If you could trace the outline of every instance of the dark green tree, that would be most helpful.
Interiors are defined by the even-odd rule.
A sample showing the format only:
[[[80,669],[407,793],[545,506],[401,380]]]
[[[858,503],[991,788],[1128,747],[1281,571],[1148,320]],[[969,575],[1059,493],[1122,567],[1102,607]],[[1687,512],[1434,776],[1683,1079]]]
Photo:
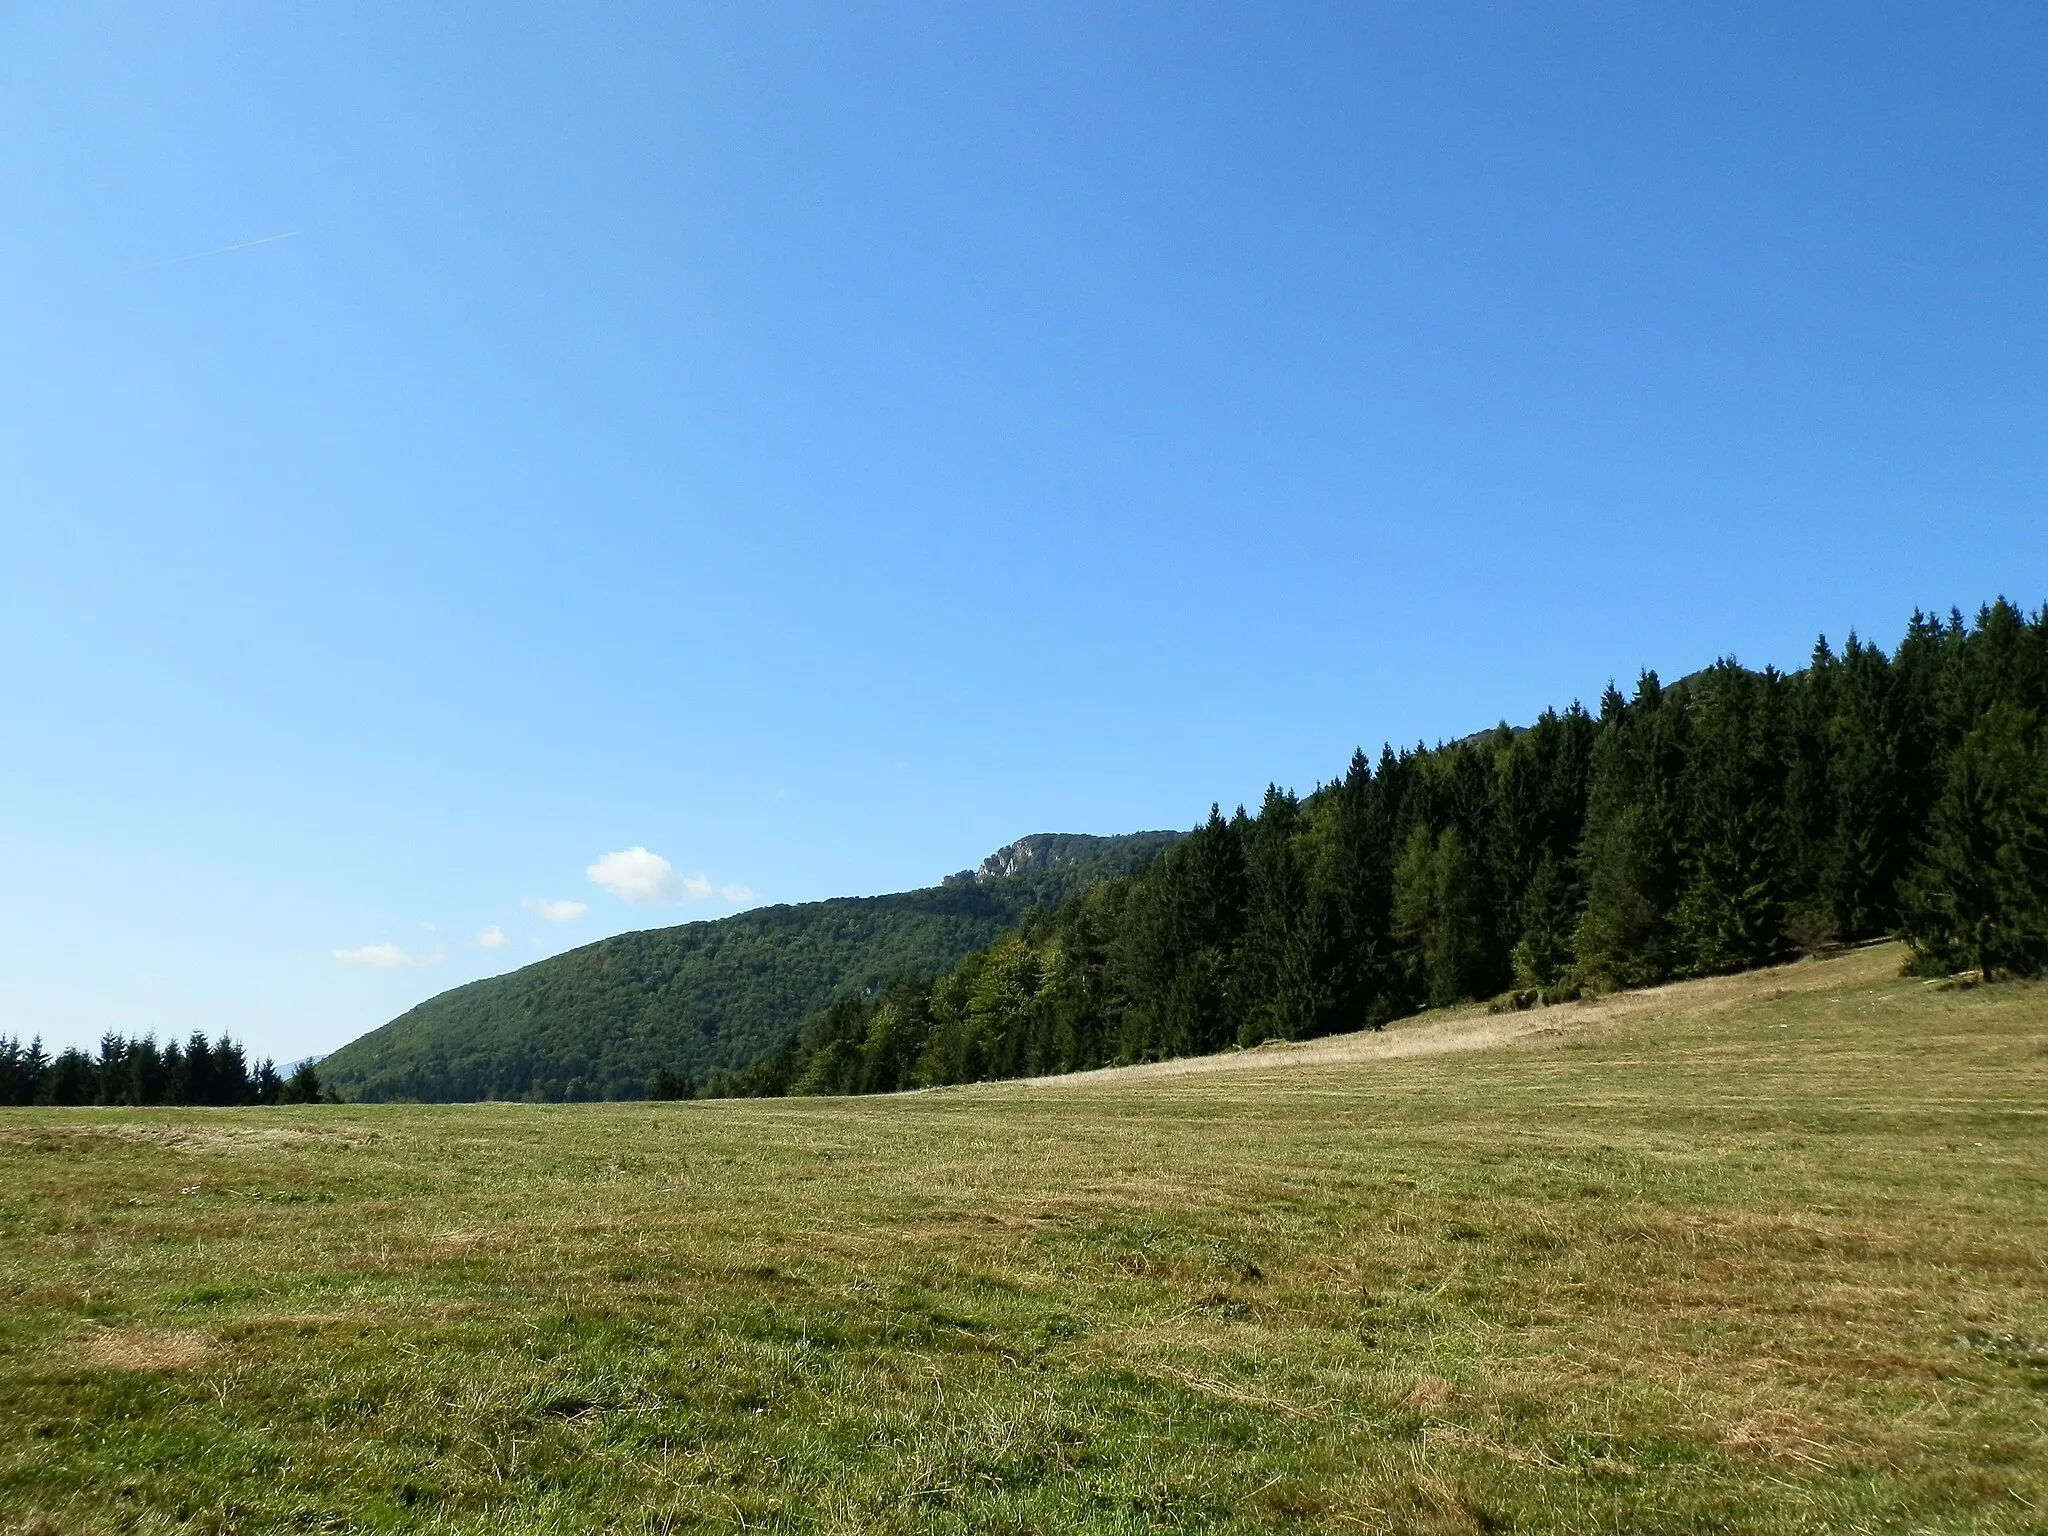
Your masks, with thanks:
[[[1632,702],[1610,687],[1603,698],[1599,736],[1594,749],[1586,828],[1579,856],[1587,899],[1574,933],[1574,972],[1581,984],[1597,990],[1647,985],[1666,979],[1674,965],[1674,948],[1671,921],[1679,887],[1678,784],[1684,761],[1684,713],[1668,704],[1655,673],[1644,673]]]
[[[1374,773],[1361,750],[1354,753],[1344,777],[1328,793],[1327,809],[1319,808],[1319,826],[1310,863],[1310,884],[1328,932],[1331,954],[1329,981],[1332,1028],[1352,1028],[1383,1023],[1398,1011],[1402,983],[1392,930],[1394,862],[1399,850],[1394,831],[1408,770],[1389,748]]]
[[[1238,1042],[1249,1046],[1267,1039],[1302,1039],[1328,1032],[1336,1015],[1335,960],[1338,939],[1334,905],[1310,884],[1303,847],[1304,821],[1298,800],[1290,793],[1269,785],[1259,816],[1242,829],[1248,907],[1232,965],[1237,987]]]
[[[93,1103],[97,1092],[97,1075],[93,1058],[75,1047],[65,1049],[50,1064],[41,1084],[40,1102],[57,1106],[79,1106]]]
[[[675,1101],[693,1098],[696,1092],[696,1086],[687,1072],[664,1066],[657,1069],[649,1081],[647,1095],[649,1099],[659,1101]]]
[[[1899,883],[1911,856],[1915,828],[1909,772],[1916,753],[1908,747],[1905,699],[1886,657],[1876,648],[1862,644],[1851,634],[1838,670],[1827,742],[1831,822],[1823,848],[1822,893],[1838,933],[1854,941],[1882,934],[1896,924]]]
[[[1573,956],[1573,935],[1582,906],[1567,865],[1546,853],[1531,876],[1520,902],[1520,935],[1510,955],[1514,981],[1517,988],[1536,991],[1551,1001],[1569,991]]]
[[[1485,945],[1481,874],[1456,825],[1434,838],[1418,823],[1411,832],[1395,874],[1394,927],[1408,976],[1410,995],[1429,1006],[1447,1006],[1471,997],[1484,985]]]
[[[1699,677],[1690,690],[1687,758],[1681,777],[1684,883],[1675,914],[1675,947],[1680,969],[1690,974],[1713,974],[1763,965],[1788,953],[1786,922],[1791,891],[1785,800],[1788,736],[1783,679],[1775,672],[1752,673],[1724,660]]]
[[[2048,967],[2048,755],[2037,714],[2003,700],[1993,704],[1948,760],[1945,786],[1934,809],[1925,858],[1905,884],[1902,927],[1914,955],[1914,968],[1927,975],[1978,969],[1987,977],[2038,974]]]
[[[1230,962],[1245,912],[1245,878],[1239,834],[1213,805],[1207,822],[1160,857],[1134,894],[1126,922],[1123,964],[1134,1003],[1125,1018],[1121,1055],[1130,1060],[1154,1059],[1216,1050],[1234,1036]]]

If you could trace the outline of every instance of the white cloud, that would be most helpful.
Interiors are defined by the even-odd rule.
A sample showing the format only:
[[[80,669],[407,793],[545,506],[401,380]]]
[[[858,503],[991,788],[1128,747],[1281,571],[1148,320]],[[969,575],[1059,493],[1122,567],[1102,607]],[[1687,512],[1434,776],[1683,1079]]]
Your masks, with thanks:
[[[490,925],[478,932],[473,941],[476,947],[488,950],[500,949],[506,945],[507,937],[500,926]]]
[[[406,968],[436,963],[443,957],[438,953],[417,957],[388,942],[351,948],[337,948],[331,951],[332,957],[337,963],[380,969]]]
[[[745,886],[737,884],[728,884],[719,888],[719,894],[725,901],[735,904],[741,904],[752,901],[755,893]]]
[[[663,905],[706,899],[712,892],[712,884],[703,874],[679,876],[667,859],[640,846],[605,854],[586,869],[586,879],[627,902],[646,905]]]
[[[535,912],[548,922],[568,922],[580,917],[589,909],[584,903],[568,900],[549,900],[538,898],[528,898],[521,905]]]

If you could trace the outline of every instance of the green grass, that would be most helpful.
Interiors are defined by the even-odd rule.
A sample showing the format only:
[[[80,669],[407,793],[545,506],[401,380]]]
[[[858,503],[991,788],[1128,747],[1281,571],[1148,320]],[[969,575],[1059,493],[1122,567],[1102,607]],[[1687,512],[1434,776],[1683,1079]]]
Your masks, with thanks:
[[[2033,1531],[2048,1525],[2048,988],[1945,990],[1895,978],[1896,951],[1867,951],[1754,976],[1499,1019],[1434,1016],[1365,1043],[1245,1053],[1220,1070],[1123,1074],[871,1100],[0,1114],[0,1529],[43,1532],[159,1530],[794,1531]]]

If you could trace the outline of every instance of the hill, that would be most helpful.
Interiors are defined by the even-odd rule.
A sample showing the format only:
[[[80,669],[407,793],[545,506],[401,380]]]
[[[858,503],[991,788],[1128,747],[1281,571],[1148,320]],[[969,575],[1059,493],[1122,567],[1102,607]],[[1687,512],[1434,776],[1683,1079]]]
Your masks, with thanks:
[[[0,1274],[11,1278],[0,1356],[0,1530],[1167,1532],[1642,1533],[2039,1532],[2048,1483],[2040,1448],[2047,1355],[2048,988],[2020,982],[1961,989],[1901,977],[1895,946],[1508,1015],[1440,1009],[1376,1032],[1103,1073],[876,1097],[605,1105],[0,1111]]]
[[[497,1098],[640,1098],[658,1072],[698,1081],[717,1069],[740,1069],[783,1046],[802,1018],[841,991],[865,989],[907,972],[943,970],[1010,929],[1029,909],[1052,906],[1092,883],[1139,870],[1177,837],[1174,833],[1152,832],[1111,837],[1043,833],[1019,840],[935,887],[898,894],[766,907],[719,919],[621,935],[440,994],[338,1050],[320,1064],[322,1078],[351,1098],[451,1101]]]
[[[1645,672],[1630,699],[1609,687],[1596,719],[1578,705],[1446,746],[1365,756],[1303,798],[1271,786],[1256,813],[1211,817],[1131,880],[1098,885],[942,974],[835,1001],[802,1024],[788,1047],[714,1088],[749,1095],[851,1094],[1096,1068],[1337,1033],[1480,997],[1528,1004],[1746,969],[1838,945],[1902,934],[1922,974],[2030,975],[2048,970],[2048,609],[2029,617],[2001,599],[1969,622],[1915,615],[1891,655],[1852,636],[1839,657],[1822,640],[1801,672],[1752,671],[1726,659],[1667,688]]]

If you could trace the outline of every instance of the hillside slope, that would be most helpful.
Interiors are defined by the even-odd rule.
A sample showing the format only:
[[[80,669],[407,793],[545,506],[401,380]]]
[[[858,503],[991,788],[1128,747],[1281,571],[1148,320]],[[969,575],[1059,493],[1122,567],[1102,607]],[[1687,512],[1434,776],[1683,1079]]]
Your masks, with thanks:
[[[803,1017],[843,988],[861,988],[907,971],[942,969],[1010,929],[1029,908],[1053,905],[1091,883],[1140,869],[1177,835],[1154,831],[1115,837],[1041,833],[1010,845],[936,887],[889,895],[767,907],[720,919],[621,935],[441,994],[343,1047],[322,1062],[322,1074],[346,1095],[360,1099],[615,1098],[640,1096],[658,1070],[700,1079],[713,1069],[739,1069],[781,1046]]]
[[[1897,983],[1906,995],[1942,986],[1941,981],[1900,982],[1905,946],[1890,940],[1751,971],[1687,980],[1519,1011],[1499,1012],[1485,1002],[1429,1011],[1371,1029],[1296,1041],[1268,1041],[1256,1047],[1023,1079],[1029,1086],[1070,1088],[1227,1074],[1283,1072],[1300,1069],[1344,1068],[1496,1050],[1511,1046],[1584,1044],[1646,1021],[1676,1021],[1688,1028],[1701,1028],[1711,1014],[1772,1003],[1782,999]]]

